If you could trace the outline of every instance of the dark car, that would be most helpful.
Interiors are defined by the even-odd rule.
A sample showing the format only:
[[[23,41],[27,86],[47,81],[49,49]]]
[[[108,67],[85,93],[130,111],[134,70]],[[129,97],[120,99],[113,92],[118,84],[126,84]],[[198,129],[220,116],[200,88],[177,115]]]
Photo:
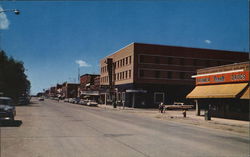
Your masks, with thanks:
[[[16,115],[16,111],[15,107],[12,102],[12,99],[8,97],[0,97],[0,119],[3,120],[14,120],[14,118]]]

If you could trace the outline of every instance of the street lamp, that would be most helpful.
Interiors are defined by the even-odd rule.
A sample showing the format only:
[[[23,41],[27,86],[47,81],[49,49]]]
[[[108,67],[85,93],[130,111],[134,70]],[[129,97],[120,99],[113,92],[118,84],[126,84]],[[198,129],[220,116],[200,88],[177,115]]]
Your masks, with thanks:
[[[0,13],[7,12],[13,12],[17,15],[21,14],[19,13],[21,12],[17,9],[8,9],[4,10],[1,10]]]

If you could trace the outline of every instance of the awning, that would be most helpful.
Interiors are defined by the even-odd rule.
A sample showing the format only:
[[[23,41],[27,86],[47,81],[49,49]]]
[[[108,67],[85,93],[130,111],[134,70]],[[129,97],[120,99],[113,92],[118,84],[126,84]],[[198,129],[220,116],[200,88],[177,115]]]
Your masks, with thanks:
[[[236,98],[239,93],[249,84],[247,83],[240,83],[236,84],[231,84],[215,85],[197,86],[193,89],[194,90],[185,97],[187,98]]]
[[[246,92],[245,90],[244,94],[239,98],[242,99],[250,99],[250,89],[248,85]]]

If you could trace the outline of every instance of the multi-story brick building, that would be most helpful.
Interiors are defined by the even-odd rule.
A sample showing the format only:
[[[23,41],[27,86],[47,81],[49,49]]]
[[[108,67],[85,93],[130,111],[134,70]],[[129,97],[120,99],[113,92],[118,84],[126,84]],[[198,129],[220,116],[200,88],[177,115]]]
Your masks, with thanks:
[[[190,77],[195,74],[197,69],[233,63],[242,61],[246,61],[248,57],[248,53],[217,50],[171,46],[137,43],[133,43],[127,46],[104,58],[100,62],[101,71],[100,82],[101,88],[107,88],[109,84],[108,68],[106,62],[107,58],[112,58],[114,67],[113,74],[114,85],[117,92],[117,100],[124,102],[126,106],[141,107],[156,107],[161,101],[167,104],[171,104],[175,101],[186,101],[185,96],[195,87],[195,80]]]
[[[187,95],[187,99],[188,98],[196,100],[196,107],[197,115],[200,115],[200,110],[210,110],[212,116],[218,117],[238,119],[249,120],[249,101],[250,97],[249,88],[249,79],[250,61],[225,65],[208,68],[201,69],[197,70],[197,75],[192,76],[196,79],[196,87]]]
[[[79,93],[78,97],[84,98],[85,96],[89,96],[94,97],[97,101],[99,94],[99,89],[100,81],[99,83],[100,79],[99,80],[100,76],[101,75],[92,74],[85,74],[81,76],[80,79]]]
[[[62,98],[76,98],[78,95],[78,90],[79,84],[75,83],[71,83],[65,82],[62,84]]]

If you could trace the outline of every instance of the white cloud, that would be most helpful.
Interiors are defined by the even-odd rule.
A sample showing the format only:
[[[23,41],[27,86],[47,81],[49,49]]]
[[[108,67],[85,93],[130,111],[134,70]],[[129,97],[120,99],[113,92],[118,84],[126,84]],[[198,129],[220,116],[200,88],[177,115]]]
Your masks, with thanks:
[[[7,18],[6,14],[3,12],[1,13],[0,14],[0,29],[8,29],[9,27],[10,22],[9,21]],[[0,5],[0,11],[4,10],[3,9]]]
[[[205,40],[204,42],[208,44],[212,43],[212,41],[210,40]]]
[[[75,62],[77,65],[78,63],[80,67],[90,67],[91,65],[86,62],[82,60],[76,60]]]

